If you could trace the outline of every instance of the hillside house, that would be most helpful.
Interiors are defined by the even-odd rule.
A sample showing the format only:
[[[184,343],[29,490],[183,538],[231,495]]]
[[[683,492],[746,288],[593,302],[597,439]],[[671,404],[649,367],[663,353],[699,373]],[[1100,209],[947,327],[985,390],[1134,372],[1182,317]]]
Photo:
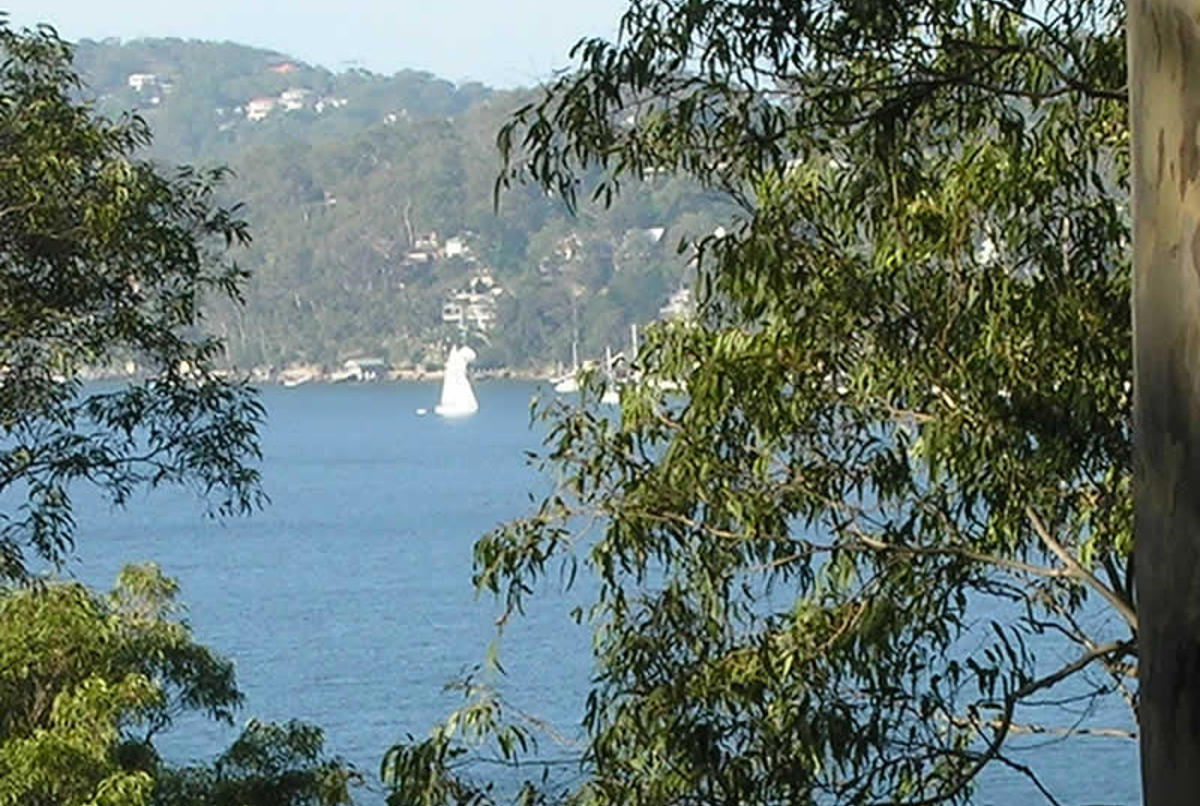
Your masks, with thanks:
[[[287,111],[294,111],[303,109],[307,102],[308,98],[312,95],[312,91],[306,88],[296,87],[288,89],[281,93],[278,99],[278,106]]]
[[[455,325],[462,331],[475,330],[484,333],[490,332],[495,325],[497,314],[497,298],[503,294],[503,289],[497,285],[489,274],[483,274],[472,279],[467,290],[454,293],[442,307],[442,322]]]
[[[488,294],[476,294],[469,292],[458,292],[442,307],[442,319],[444,323],[456,325],[461,331],[476,330],[487,334],[494,326],[497,317],[495,298]]]
[[[691,290],[685,287],[679,289],[671,295],[667,303],[659,309],[659,318],[666,320],[687,320],[693,318],[695,314],[695,304]]]
[[[322,113],[327,109],[335,109],[343,107],[348,104],[348,99],[343,97],[324,96],[316,101],[314,105],[314,109],[318,114]]]
[[[554,256],[566,262],[571,261],[582,252],[583,244],[581,240],[577,234],[571,232],[571,234],[559,240],[556,244],[554,252]]]
[[[263,96],[250,99],[245,106],[245,112],[247,120],[254,121],[259,121],[265,119],[275,108],[277,104],[277,98]]]
[[[459,257],[465,257],[469,255],[471,250],[463,238],[455,236],[446,240],[443,252],[444,256],[448,258]]]
[[[127,85],[135,91],[140,93],[148,87],[152,88],[158,86],[158,76],[153,73],[132,73],[127,78]]]

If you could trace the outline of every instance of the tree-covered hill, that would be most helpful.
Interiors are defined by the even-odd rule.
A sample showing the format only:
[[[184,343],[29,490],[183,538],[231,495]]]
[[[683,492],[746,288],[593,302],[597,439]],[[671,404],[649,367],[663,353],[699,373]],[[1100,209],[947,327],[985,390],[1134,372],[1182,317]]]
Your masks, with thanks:
[[[310,363],[333,368],[352,356],[379,356],[395,366],[437,364],[450,341],[470,340],[484,365],[531,368],[567,363],[576,339],[583,358],[624,347],[631,323],[648,323],[688,281],[688,252],[678,248],[682,239],[703,237],[728,220],[731,209],[684,180],[656,177],[604,208],[585,206],[571,219],[553,199],[533,187],[506,194],[498,216],[492,208],[493,188],[498,169],[494,135],[513,110],[531,97],[528,91],[495,91],[478,84],[455,85],[425,73],[406,71],[389,77],[357,70],[335,73],[276,53],[233,44],[161,39],[78,43],[75,60],[99,109],[111,115],[134,109],[154,128],[153,156],[165,162],[231,166],[228,199],[244,201],[254,240],[240,262],[253,272],[244,309],[216,304],[209,312],[209,326],[226,338],[232,363],[244,367]]]
[[[144,39],[122,43],[112,40],[79,42],[75,52],[75,64],[105,112],[114,113],[135,109],[155,127],[154,153],[173,160],[189,161],[230,155],[255,144],[276,142],[280,136],[310,139],[343,136],[391,116],[423,119],[459,114],[491,93],[477,82],[458,86],[424,72],[404,71],[388,77],[354,69],[339,73],[306,64],[280,53],[235,44],[173,39]]]

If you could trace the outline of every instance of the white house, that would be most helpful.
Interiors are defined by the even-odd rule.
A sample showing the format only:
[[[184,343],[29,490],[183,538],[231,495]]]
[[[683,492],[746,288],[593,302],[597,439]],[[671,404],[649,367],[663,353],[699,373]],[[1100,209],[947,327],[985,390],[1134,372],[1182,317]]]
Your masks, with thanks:
[[[377,357],[347,359],[343,364],[343,373],[346,380],[371,381],[379,380],[386,377],[389,367],[386,361]]]
[[[446,240],[444,247],[444,254],[447,258],[454,257],[466,256],[470,253],[470,249],[463,238],[455,236]]]
[[[277,104],[277,99],[273,97],[264,97],[252,98],[245,106],[246,118],[251,121],[258,121],[266,118],[269,113],[274,110]]]
[[[689,319],[695,315],[695,306],[691,290],[685,287],[679,289],[671,295],[667,303],[659,309],[659,318],[668,320]]]
[[[132,73],[127,78],[128,86],[140,93],[144,88],[158,85],[158,78],[156,74],[150,73]]]
[[[457,325],[461,331],[473,329],[486,333],[494,327],[497,316],[497,298],[503,293],[503,289],[494,283],[490,276],[484,275],[472,280],[468,290],[454,293],[449,301],[444,304],[442,310],[442,319],[444,323]]]
[[[305,106],[306,102],[312,91],[306,88],[294,87],[286,90],[280,94],[278,101],[278,105],[287,111],[293,111],[301,109]]]
[[[314,105],[314,109],[318,114],[323,113],[326,108],[335,109],[348,105],[348,99],[343,97],[336,97],[326,96],[317,100]]]

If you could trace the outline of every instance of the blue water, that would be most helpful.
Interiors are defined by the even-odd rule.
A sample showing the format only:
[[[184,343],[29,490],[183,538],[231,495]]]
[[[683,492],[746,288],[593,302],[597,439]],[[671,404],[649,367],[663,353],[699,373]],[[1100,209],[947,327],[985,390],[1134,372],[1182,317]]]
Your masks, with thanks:
[[[383,751],[409,734],[421,736],[458,701],[442,685],[483,659],[500,608],[487,598],[477,598],[470,584],[471,546],[480,533],[531,510],[530,495],[544,492],[548,482],[525,463],[524,451],[538,449],[539,434],[528,426],[532,384],[495,382],[476,385],[481,412],[462,421],[415,415],[416,408],[433,408],[439,388],[431,384],[268,387],[261,394],[268,413],[262,471],[271,506],[251,517],[218,522],[205,518],[203,505],[183,490],[157,491],[116,512],[85,495],[78,502],[78,552],[68,571],[90,584],[107,587],[125,562],[154,560],[179,580],[197,640],[234,659],[246,701],[241,719],[308,720],[325,728],[328,747],[374,778]],[[575,736],[590,671],[590,636],[567,617],[571,602],[552,588],[506,630],[500,652],[508,674],[501,686],[516,706],[551,723],[568,738]],[[1067,805],[1139,803],[1136,744],[1113,739],[1057,741],[1025,736],[1015,760],[1034,765]],[[175,762],[208,757],[229,743],[237,731],[189,718],[160,743]],[[975,803],[1002,806],[1039,802],[1034,789],[1013,774],[990,772]],[[359,800],[368,804],[382,801],[377,784]]]
[[[197,639],[236,661],[240,685],[246,694],[245,718],[309,720],[325,728],[328,747],[373,776],[385,749],[409,733],[420,737],[459,700],[442,692],[443,684],[483,659],[499,609],[490,599],[476,597],[470,583],[471,548],[478,535],[529,508],[529,493],[543,490],[547,483],[525,464],[524,451],[538,448],[539,438],[529,427],[530,384],[490,383],[476,388],[484,403],[479,415],[457,421],[413,413],[436,402],[439,387],[428,384],[264,388],[268,420],[263,435],[263,475],[271,506],[249,518],[214,522],[193,495],[182,491],[156,491],[118,512],[83,497],[78,503],[78,550],[69,572],[90,584],[107,587],[125,562],[153,560],[178,579]],[[570,621],[564,599],[552,596],[506,630],[501,658],[513,682],[504,684],[516,705],[557,722],[578,712],[589,672],[588,635]],[[162,740],[163,751],[178,761],[205,756],[226,745],[236,732],[190,719]]]

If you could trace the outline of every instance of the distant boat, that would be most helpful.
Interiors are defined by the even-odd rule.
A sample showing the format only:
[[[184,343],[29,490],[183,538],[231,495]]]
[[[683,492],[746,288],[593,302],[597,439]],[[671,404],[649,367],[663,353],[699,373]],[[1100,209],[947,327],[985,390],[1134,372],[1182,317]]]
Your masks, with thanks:
[[[315,380],[317,376],[317,372],[311,368],[301,367],[285,369],[280,375],[280,382],[285,387],[295,387]]]
[[[478,403],[470,384],[467,372],[467,365],[476,358],[476,352],[467,346],[452,348],[446,362],[440,402],[434,409],[435,413],[444,417],[459,417],[475,414],[478,410]]]
[[[563,394],[571,394],[579,392],[579,384],[575,373],[571,373],[563,376],[553,381],[553,388],[556,393]]]
[[[571,394],[579,391],[579,368],[577,342],[573,340],[572,345],[572,366],[570,372],[556,379],[552,379],[553,388],[556,393],[563,394]]]
[[[611,348],[606,347],[606,352],[605,387],[601,397],[601,403],[607,405],[619,405],[620,401],[620,390],[615,371],[615,363]]]

